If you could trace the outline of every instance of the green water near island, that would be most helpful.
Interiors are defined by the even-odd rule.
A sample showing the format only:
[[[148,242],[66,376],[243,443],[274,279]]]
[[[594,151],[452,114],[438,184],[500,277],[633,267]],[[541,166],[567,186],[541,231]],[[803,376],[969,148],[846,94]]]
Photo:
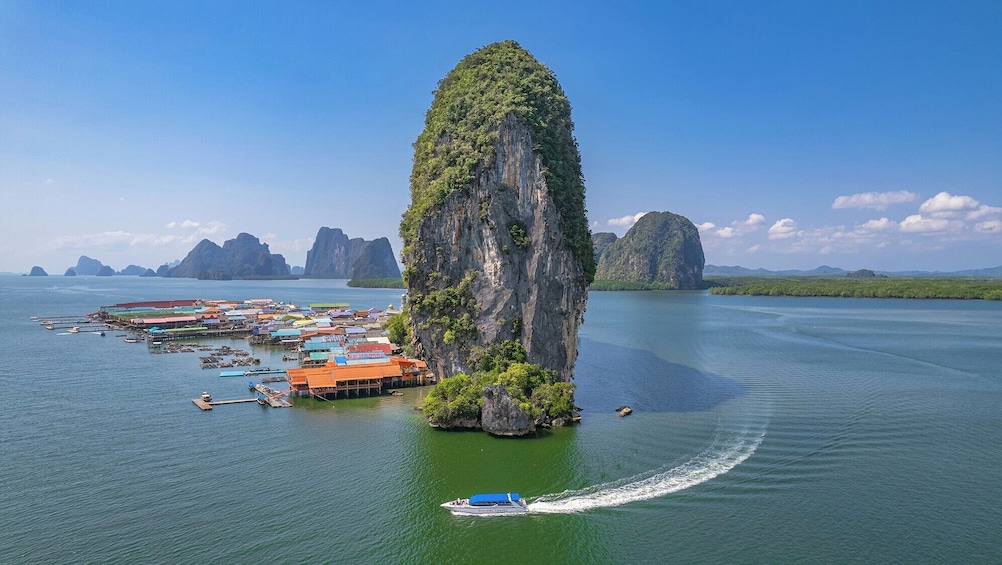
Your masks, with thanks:
[[[189,400],[207,389],[220,399],[247,395],[246,379],[220,379],[217,371],[199,369],[197,354],[149,355],[144,345],[91,334],[64,335],[43,329],[28,316],[84,313],[114,302],[174,298],[268,298],[300,303],[337,301],[368,308],[400,303],[400,290],[348,289],[342,281],[199,281],[123,278],[0,278],[0,378],[6,399],[0,415],[0,563],[267,562],[398,563],[807,562],[1002,562],[1002,487],[997,477],[1002,458],[1002,304],[991,302],[873,300],[710,296],[703,292],[591,293],[582,331],[576,379],[584,420],[578,427],[553,430],[538,439],[504,440],[480,434],[433,431],[415,409],[428,388],[406,389],[402,395],[273,409],[252,404],[224,406],[202,413]],[[510,490],[528,498],[535,511],[524,517],[455,518],[437,504],[477,492]],[[281,366],[282,351],[255,350],[265,366]],[[628,403],[635,414],[622,419],[613,410]]]

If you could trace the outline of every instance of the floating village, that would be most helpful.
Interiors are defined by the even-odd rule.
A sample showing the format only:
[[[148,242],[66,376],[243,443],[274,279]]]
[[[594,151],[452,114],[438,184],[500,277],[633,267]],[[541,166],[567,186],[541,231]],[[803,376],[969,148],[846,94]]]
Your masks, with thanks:
[[[314,303],[304,307],[266,299],[254,299],[239,301],[195,299],[135,302],[102,306],[96,313],[73,316],[33,316],[45,329],[71,334],[92,333],[120,338],[129,343],[145,343],[150,354],[188,353],[197,354],[202,370],[220,370],[219,377],[248,378],[248,389],[254,392],[249,398],[214,399],[208,390],[191,400],[201,410],[211,410],[214,406],[253,402],[272,407],[291,407],[295,398],[312,398],[326,401],[388,394],[402,395],[398,389],[433,384],[436,380],[423,361],[406,357],[386,336],[382,326],[387,317],[398,312],[391,304],[387,309],[355,310],[345,303]],[[261,360],[251,354],[255,347],[281,348],[283,361],[295,365],[274,369],[261,366]],[[220,338],[245,339],[249,349],[205,343]]]

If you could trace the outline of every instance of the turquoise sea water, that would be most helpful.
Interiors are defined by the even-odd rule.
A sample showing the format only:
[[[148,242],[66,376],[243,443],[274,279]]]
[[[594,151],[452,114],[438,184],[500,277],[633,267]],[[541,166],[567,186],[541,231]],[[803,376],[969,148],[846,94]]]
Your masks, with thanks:
[[[201,412],[189,400],[207,389],[217,398],[247,397],[246,379],[225,379],[199,367],[197,354],[154,355],[117,337],[45,331],[30,316],[86,313],[114,302],[171,298],[269,298],[299,303],[343,301],[362,308],[399,304],[400,291],[349,289],[340,281],[225,282],[126,278],[4,277],[0,279],[0,460],[0,563],[241,563],[274,562],[392,563],[821,562],[841,563],[1002,562],[1002,303],[982,302],[720,297],[699,292],[593,293],[589,298],[576,373],[583,424],[528,440],[502,440],[475,433],[447,433],[430,429],[414,408],[428,389],[406,389],[405,394],[275,410],[245,403]],[[476,492],[516,490],[530,500],[533,512],[524,517],[468,518],[450,516],[438,503]],[[281,366],[281,351],[253,350],[268,366]],[[612,410],[627,403],[635,413],[622,419]]]

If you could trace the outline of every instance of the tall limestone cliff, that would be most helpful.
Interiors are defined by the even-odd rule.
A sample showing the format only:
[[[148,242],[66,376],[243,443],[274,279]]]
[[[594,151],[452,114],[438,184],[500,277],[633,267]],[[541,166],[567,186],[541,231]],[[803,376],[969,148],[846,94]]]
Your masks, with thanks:
[[[338,228],[320,227],[312,247],[307,253],[307,258],[304,270],[304,276],[324,276],[336,278],[350,278],[351,266],[361,253],[364,247],[365,239],[359,238],[350,239]]]
[[[242,232],[236,238],[226,241],[222,247],[207,239],[201,240],[177,266],[169,270],[167,276],[177,278],[223,279],[285,276],[289,275],[289,268],[283,256],[270,253],[268,245],[260,242],[258,238]]]
[[[584,186],[568,101],[553,74],[513,40],[486,46],[463,59],[439,84],[422,133],[416,141],[411,185],[412,201],[400,224],[414,349],[444,378],[473,369],[470,353],[507,340],[520,340],[528,361],[556,371],[559,380],[570,380],[577,353],[577,331],[585,309],[587,286],[594,278],[594,254],[584,206]]]
[[[624,237],[605,244],[597,267],[596,280],[627,281],[647,284],[656,283],[672,289],[701,289],[704,256],[697,228],[685,217],[668,212],[649,212],[640,218]]]
[[[312,247],[307,253],[307,259],[303,274],[307,276],[359,279],[398,278],[401,274],[388,239],[380,238],[370,242],[360,238],[350,238],[338,228],[321,227],[315,239]]]

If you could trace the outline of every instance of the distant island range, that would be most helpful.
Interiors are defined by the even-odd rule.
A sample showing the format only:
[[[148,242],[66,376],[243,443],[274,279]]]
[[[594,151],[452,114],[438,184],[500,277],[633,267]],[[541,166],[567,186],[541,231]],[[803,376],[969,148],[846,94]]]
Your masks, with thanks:
[[[306,267],[290,267],[282,255],[270,252],[268,245],[251,234],[241,233],[221,246],[207,239],[200,241],[183,259],[161,265],[156,270],[131,264],[120,272],[96,259],[83,255],[78,259],[77,264],[66,269],[63,276],[126,276],[184,278],[195,278],[205,280],[313,278],[349,278],[349,285],[402,287],[401,273],[388,239],[384,237],[369,241],[359,238],[350,239],[340,229],[321,227],[307,256]],[[48,276],[47,271],[36,265],[27,276]]]

